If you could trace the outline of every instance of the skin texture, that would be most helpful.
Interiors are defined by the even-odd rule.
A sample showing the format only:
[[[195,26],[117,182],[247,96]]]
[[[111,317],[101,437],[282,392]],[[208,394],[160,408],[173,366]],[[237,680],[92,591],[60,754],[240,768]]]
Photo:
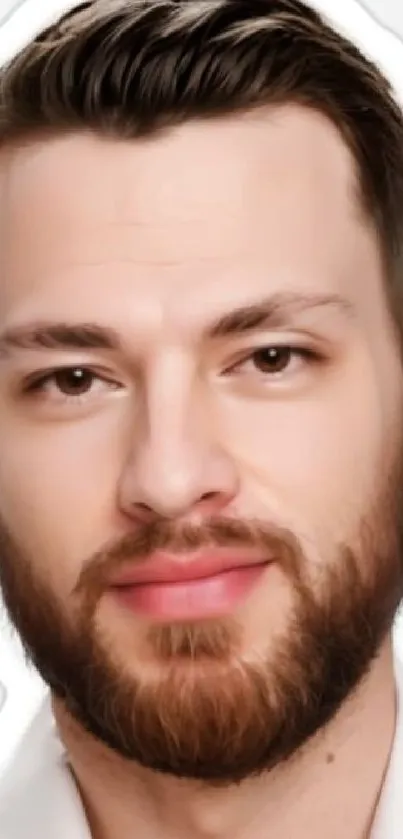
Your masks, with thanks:
[[[261,839],[270,827],[273,837],[322,837],[325,818],[328,838],[367,836],[393,738],[395,706],[390,630],[402,590],[401,543],[398,510],[402,493],[401,362],[385,300],[380,255],[373,230],[356,205],[353,163],[336,129],[318,114],[289,106],[277,110],[186,125],[151,140],[129,143],[80,134],[39,141],[2,153],[0,213],[2,272],[0,319],[0,447],[1,582],[8,609],[30,655],[53,690],[55,713],[96,839],[130,836]],[[207,538],[214,545],[238,545],[275,558],[258,585],[234,612],[207,623],[155,624],[121,607],[108,591],[108,574],[160,543],[175,550],[206,545]],[[17,347],[15,331],[45,323],[92,324],[114,330],[119,347]],[[288,311],[252,329],[210,336],[211,324],[233,310],[287,295]],[[80,390],[63,374],[33,388],[31,383],[67,366],[94,371]],[[295,349],[277,368],[257,351],[281,345]],[[317,306],[318,294],[333,301]],[[315,306],[300,305],[314,294]]]

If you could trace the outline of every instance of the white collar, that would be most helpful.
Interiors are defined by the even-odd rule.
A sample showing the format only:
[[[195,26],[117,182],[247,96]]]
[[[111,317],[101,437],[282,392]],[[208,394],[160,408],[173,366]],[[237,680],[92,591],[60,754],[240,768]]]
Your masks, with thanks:
[[[51,706],[51,696],[47,695],[40,709],[22,740],[14,757],[1,780],[0,795],[0,839],[57,839],[91,839],[89,827],[78,789],[68,766],[64,748],[58,736]]]
[[[394,741],[387,771],[370,836],[370,839],[402,839],[403,835],[403,663],[398,654],[395,650],[394,664],[397,700],[397,714]]]

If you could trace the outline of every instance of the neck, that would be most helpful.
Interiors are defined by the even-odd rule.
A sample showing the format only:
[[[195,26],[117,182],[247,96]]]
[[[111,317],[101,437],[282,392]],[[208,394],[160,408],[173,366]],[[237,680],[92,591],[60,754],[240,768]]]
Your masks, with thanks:
[[[69,754],[70,764],[84,803],[93,839],[113,839],[139,835],[144,839],[186,839],[190,835],[195,839],[267,839],[268,825],[273,839],[298,835],[299,839],[322,839],[324,823],[328,839],[368,839],[387,767],[395,729],[396,703],[392,648],[390,637],[357,692],[343,707],[328,727],[314,738],[299,757],[264,776],[227,789],[215,789],[157,774],[122,760],[85,733],[54,699],[53,708],[60,735]]]

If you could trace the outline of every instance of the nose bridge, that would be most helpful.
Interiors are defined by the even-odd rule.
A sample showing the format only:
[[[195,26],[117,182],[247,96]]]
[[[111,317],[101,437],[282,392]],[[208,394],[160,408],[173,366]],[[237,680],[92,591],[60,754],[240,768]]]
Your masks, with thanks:
[[[148,480],[147,475],[158,474],[160,481],[167,478],[172,482],[175,476],[189,479],[197,469],[201,467],[201,449],[207,446],[207,433],[203,442],[202,426],[200,414],[196,409],[192,397],[187,401],[183,399],[176,402],[172,393],[172,398],[165,400],[158,409],[157,404],[147,412],[141,445],[138,450],[136,456],[138,467],[144,478]]]
[[[170,458],[175,451],[179,455],[186,450],[195,454],[197,446],[207,434],[207,428],[203,426],[206,420],[204,398],[208,401],[208,394],[196,372],[191,361],[179,354],[172,353],[167,355],[155,364],[145,385],[144,424],[143,432],[145,437],[146,448],[150,454]]]
[[[133,434],[133,448],[126,476],[126,497],[129,486],[130,504],[146,505],[165,515],[179,514],[205,497],[229,498],[235,490],[235,477],[233,464],[221,444],[219,427],[215,421],[207,385],[197,375],[191,364],[183,359],[166,359],[153,370],[145,384],[140,436]]]

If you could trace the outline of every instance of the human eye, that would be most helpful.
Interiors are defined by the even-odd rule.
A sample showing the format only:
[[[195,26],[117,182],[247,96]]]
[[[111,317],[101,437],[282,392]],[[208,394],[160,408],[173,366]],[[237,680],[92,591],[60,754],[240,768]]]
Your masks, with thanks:
[[[317,351],[306,347],[281,344],[262,346],[245,355],[225,371],[226,375],[230,374],[241,375],[254,375],[267,380],[272,379],[277,380],[301,372],[309,365],[319,364],[323,359],[323,355]]]
[[[31,375],[24,385],[23,390],[26,395],[39,400],[45,400],[59,403],[81,403],[97,395],[101,395],[105,390],[118,389],[120,385],[91,368],[83,366],[66,366]]]

